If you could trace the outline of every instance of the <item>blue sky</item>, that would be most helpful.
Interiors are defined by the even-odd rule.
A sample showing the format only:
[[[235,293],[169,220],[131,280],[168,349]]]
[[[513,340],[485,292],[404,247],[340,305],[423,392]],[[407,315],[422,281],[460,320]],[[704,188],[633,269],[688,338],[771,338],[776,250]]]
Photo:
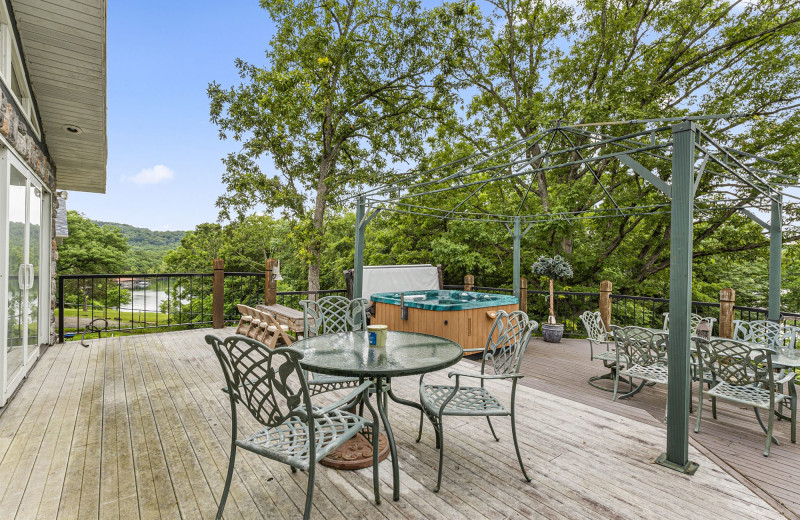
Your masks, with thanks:
[[[219,141],[217,128],[209,121],[206,85],[215,80],[226,87],[239,82],[233,63],[236,56],[260,65],[265,63],[264,53],[274,29],[266,12],[259,7],[257,0],[241,0],[232,2],[163,2],[145,1],[108,3],[108,102],[108,174],[106,195],[70,192],[68,207],[96,220],[113,221],[159,230],[188,230],[200,223],[217,219],[216,199],[223,191],[221,158],[238,148],[234,141]]]

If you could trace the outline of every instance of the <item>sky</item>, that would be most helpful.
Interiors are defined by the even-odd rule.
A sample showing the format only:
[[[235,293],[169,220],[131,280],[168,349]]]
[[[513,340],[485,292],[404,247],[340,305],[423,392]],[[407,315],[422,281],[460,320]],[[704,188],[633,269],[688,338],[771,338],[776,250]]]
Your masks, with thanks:
[[[203,0],[158,2],[138,0],[134,2],[108,1],[107,42],[107,114],[108,144],[107,187],[105,195],[70,191],[68,206],[94,220],[118,222],[158,230],[191,230],[199,223],[216,221],[218,214],[215,202],[224,191],[221,179],[224,168],[221,159],[239,147],[233,140],[220,141],[216,127],[209,119],[209,102],[205,91],[212,80],[229,87],[240,82],[233,62],[238,57],[258,65],[266,65],[264,54],[274,30],[267,13],[259,7],[257,0],[238,0],[220,3]]]

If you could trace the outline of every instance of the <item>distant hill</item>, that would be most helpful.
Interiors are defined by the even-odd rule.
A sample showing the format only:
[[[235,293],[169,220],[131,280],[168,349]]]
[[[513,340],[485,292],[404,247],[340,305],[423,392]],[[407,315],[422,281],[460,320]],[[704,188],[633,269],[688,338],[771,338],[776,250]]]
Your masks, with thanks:
[[[109,226],[118,228],[129,241],[130,249],[128,256],[128,265],[125,272],[132,273],[147,273],[160,271],[164,255],[169,251],[177,247],[186,232],[182,231],[155,231],[126,224],[93,220],[98,226]]]

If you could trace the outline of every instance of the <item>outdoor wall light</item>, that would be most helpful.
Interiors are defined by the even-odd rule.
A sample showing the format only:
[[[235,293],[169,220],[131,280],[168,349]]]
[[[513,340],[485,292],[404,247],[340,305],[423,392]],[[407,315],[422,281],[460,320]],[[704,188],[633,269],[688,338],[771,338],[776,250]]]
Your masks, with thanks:
[[[79,135],[83,133],[83,131],[78,125],[70,124],[64,124],[66,125],[62,125],[62,129],[68,133],[72,134],[73,135]]]

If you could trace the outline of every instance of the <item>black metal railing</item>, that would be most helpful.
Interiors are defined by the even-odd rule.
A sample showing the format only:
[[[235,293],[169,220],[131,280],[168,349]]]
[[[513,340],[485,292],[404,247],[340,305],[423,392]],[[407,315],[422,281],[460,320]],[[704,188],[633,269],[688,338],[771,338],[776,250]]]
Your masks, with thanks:
[[[88,275],[63,275],[58,277],[57,307],[56,316],[60,341],[81,333],[93,320],[104,319],[108,324],[107,330],[122,333],[151,332],[211,326],[213,318],[213,273],[161,273],[125,275],[110,274]],[[256,305],[264,303],[265,273],[251,272],[225,272],[223,280],[223,318],[226,323],[238,322],[240,316],[236,304]],[[289,291],[276,293],[277,303],[300,310],[299,300],[334,294],[346,294],[345,289],[316,291]]]

